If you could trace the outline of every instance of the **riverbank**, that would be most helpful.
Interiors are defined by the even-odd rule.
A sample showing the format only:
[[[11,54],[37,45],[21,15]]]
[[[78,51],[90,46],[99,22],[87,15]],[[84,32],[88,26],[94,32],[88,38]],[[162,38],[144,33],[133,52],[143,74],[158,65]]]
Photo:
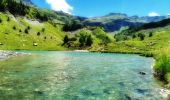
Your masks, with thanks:
[[[21,53],[13,51],[0,50],[0,60],[10,59],[8,58],[13,57],[24,55],[26,55],[26,53]]]

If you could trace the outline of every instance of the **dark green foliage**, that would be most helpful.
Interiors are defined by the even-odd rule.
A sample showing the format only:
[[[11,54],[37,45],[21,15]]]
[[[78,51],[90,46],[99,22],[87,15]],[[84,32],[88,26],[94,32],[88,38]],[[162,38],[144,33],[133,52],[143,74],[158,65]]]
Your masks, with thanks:
[[[24,32],[27,34],[29,34],[29,32],[27,28],[26,28]]]
[[[6,3],[6,0],[1,0],[0,3],[0,11],[5,11],[6,4],[5,6]]]
[[[0,23],[2,23],[2,19],[0,19]]]
[[[139,33],[138,36],[142,42],[145,38],[145,34]]]
[[[47,38],[45,35],[44,39],[46,40]]]
[[[90,34],[87,38],[86,43],[87,46],[91,46],[93,43],[92,36]]]
[[[19,32],[21,33],[22,31],[20,28]]]
[[[73,38],[69,38],[69,41],[76,41],[78,39],[75,37],[71,37]]]
[[[13,29],[16,30],[16,26],[13,26]]]
[[[45,32],[45,28],[42,28],[42,32]]]
[[[0,11],[4,11],[3,12],[7,10],[11,13],[15,15],[21,15],[25,16],[27,12],[28,9],[29,11],[29,6],[28,6],[24,4],[20,1],[21,2],[16,2],[16,0],[1,0],[0,5]]]
[[[64,39],[64,43],[62,44],[67,44],[69,41],[68,35],[65,35]]]
[[[86,37],[84,35],[80,35],[79,42],[81,47],[85,45],[86,41]]]
[[[20,2],[16,2],[16,0],[2,0],[0,2],[0,11],[4,12],[7,11],[8,11],[14,15],[19,15],[23,16],[27,15],[32,18],[32,17],[35,18],[36,18],[42,21],[48,21],[48,14],[44,13],[40,10],[32,6],[27,5],[22,2],[22,0]],[[10,19],[7,19],[7,21],[10,21]],[[18,1],[20,0],[17,0]]]
[[[8,16],[7,21],[10,21],[10,18]]]
[[[79,21],[77,20],[74,20],[70,21],[66,22],[66,23],[63,28],[63,31],[75,31],[75,30],[83,28],[83,24]]]
[[[151,31],[149,34],[149,37],[152,37],[153,35],[153,33]]]
[[[134,33],[132,37],[133,39],[137,37],[136,36]]]
[[[34,14],[35,12],[34,16],[36,16],[34,17],[42,21],[48,21],[48,17],[47,14],[43,13],[36,9],[35,10]]]
[[[37,36],[40,36],[42,34],[39,32],[37,32]]]
[[[30,30],[32,28],[29,26],[28,25],[27,30]]]

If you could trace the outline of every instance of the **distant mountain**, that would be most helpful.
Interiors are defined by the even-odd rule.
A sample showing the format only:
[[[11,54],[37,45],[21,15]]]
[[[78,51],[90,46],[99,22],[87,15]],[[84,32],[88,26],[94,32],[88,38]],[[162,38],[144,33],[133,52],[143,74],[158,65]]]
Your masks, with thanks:
[[[26,4],[33,5],[33,2],[30,0],[15,0],[18,2],[22,1],[25,5]]]
[[[30,0],[22,0],[24,3],[28,4],[32,4],[34,3]]]
[[[104,27],[105,31],[110,32],[116,31],[123,27],[130,26],[139,26],[144,24],[147,23],[160,21],[167,18],[170,18],[170,16],[159,16],[151,17],[147,16],[143,17],[135,16],[129,16],[125,14],[119,13],[110,13],[110,14],[100,17],[90,18],[85,20],[84,23],[85,25],[92,26],[100,26]]]

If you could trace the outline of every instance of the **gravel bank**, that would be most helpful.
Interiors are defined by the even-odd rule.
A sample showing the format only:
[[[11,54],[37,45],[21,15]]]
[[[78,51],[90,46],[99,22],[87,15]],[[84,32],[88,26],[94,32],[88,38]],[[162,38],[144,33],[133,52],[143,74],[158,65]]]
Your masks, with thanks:
[[[8,51],[0,50],[0,60],[8,59],[8,58],[17,56],[21,55],[25,55],[27,53],[21,53],[13,51]]]

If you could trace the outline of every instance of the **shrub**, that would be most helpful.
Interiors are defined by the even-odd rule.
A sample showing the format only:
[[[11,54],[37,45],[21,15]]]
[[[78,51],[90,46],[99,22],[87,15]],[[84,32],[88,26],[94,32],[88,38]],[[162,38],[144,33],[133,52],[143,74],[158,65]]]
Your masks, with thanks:
[[[87,38],[86,43],[87,46],[91,46],[93,43],[92,36],[90,34]]]
[[[167,81],[166,78],[167,80],[166,76],[169,72],[170,74],[170,48],[164,48],[166,49],[162,49],[160,52],[160,53],[156,58],[156,63],[154,68],[155,70],[156,75],[161,79]]]
[[[19,32],[21,33],[22,31],[20,28]]]
[[[138,36],[142,42],[145,38],[145,34],[139,33]]]
[[[67,44],[69,41],[68,35],[65,35],[64,39],[64,43],[62,44]]]
[[[7,21],[10,21],[10,18],[8,16]]]
[[[42,34],[39,32],[38,31],[37,36],[40,36]]]
[[[133,39],[137,37],[136,36],[134,33],[132,37]]]
[[[46,40],[47,38],[45,35],[44,39]]]
[[[16,26],[13,26],[13,29],[16,30]]]
[[[45,32],[45,28],[42,28],[42,32]]]
[[[0,19],[0,23],[2,23],[2,19]]]
[[[28,25],[27,30],[30,30],[32,28],[29,26]]]
[[[149,34],[149,37],[152,37],[153,35],[153,33],[151,31]]]
[[[27,35],[29,33],[28,29],[25,29],[24,33],[25,32]]]

